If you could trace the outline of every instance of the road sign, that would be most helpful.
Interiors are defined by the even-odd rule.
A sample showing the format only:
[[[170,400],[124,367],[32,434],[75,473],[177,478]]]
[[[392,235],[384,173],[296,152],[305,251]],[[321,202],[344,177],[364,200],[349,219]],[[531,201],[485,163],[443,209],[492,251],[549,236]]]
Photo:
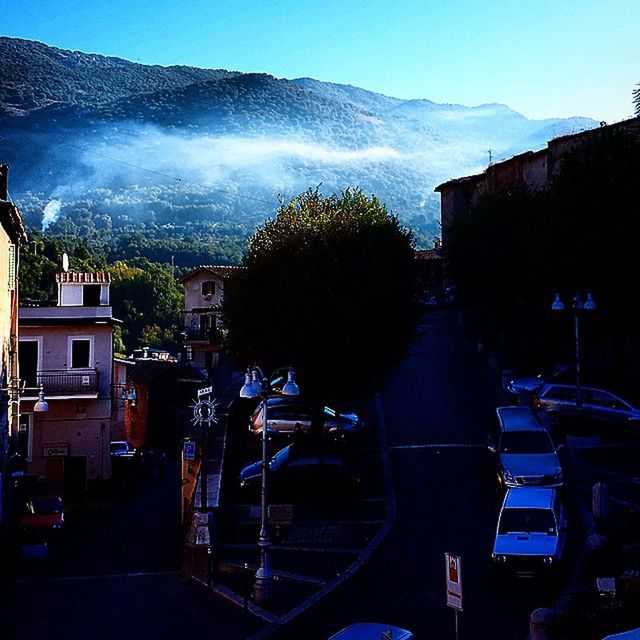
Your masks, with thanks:
[[[447,605],[459,611],[463,611],[462,584],[461,558],[455,555],[449,553],[445,553],[446,569],[446,581]]]
[[[196,452],[196,443],[193,441],[185,441],[183,444],[183,459],[189,461],[194,461]]]
[[[209,395],[213,393],[213,386],[209,386],[198,390],[197,393],[198,398],[200,398],[206,395]]]

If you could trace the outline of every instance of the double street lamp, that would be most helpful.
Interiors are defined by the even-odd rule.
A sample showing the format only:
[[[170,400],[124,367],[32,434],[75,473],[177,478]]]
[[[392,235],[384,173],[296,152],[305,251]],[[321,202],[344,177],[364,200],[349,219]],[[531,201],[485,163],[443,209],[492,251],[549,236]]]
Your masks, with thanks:
[[[268,423],[268,408],[269,382],[260,369],[256,366],[251,374],[248,370],[245,376],[245,382],[239,393],[241,398],[251,399],[260,398],[262,415],[262,473],[261,496],[261,523],[258,544],[260,555],[259,565],[255,577],[254,595],[257,601],[261,602],[266,601],[269,597],[273,579],[269,559],[270,542],[268,528]],[[284,385],[281,393],[285,396],[298,396],[300,392],[292,369],[288,371],[288,381]]]
[[[581,360],[579,322],[579,311],[594,311],[597,307],[590,292],[588,292],[584,300],[579,293],[574,295],[571,301],[571,308],[573,312],[575,351],[575,357],[576,363],[575,367],[576,375],[576,408],[581,410],[582,406],[581,379],[580,376]],[[555,298],[551,306],[552,311],[564,311],[566,307],[559,293],[555,293]]]

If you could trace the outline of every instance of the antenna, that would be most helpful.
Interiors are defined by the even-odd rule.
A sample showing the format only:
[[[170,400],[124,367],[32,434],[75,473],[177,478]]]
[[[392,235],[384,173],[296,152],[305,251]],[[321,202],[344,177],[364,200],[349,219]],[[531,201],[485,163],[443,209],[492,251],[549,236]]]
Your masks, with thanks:
[[[489,155],[489,165],[493,164],[492,163],[492,149],[488,149],[487,151]]]
[[[65,273],[69,271],[69,259],[68,254],[64,251],[62,258],[62,268]]]

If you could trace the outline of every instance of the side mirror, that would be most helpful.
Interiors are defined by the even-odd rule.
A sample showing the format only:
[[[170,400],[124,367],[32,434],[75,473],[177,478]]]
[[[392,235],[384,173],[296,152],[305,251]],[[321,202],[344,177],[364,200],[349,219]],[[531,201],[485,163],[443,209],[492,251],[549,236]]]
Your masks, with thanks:
[[[497,449],[494,438],[490,435],[488,436],[487,437],[487,448],[490,452],[495,454],[497,451]]]

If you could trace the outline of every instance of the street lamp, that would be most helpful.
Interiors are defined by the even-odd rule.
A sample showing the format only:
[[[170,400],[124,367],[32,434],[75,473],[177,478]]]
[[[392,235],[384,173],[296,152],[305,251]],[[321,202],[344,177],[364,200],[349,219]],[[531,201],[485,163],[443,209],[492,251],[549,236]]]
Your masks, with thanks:
[[[592,296],[592,292],[587,292],[586,299],[583,300],[579,293],[574,295],[571,302],[571,308],[573,312],[576,368],[576,409],[582,409],[582,399],[580,373],[580,343],[579,320],[579,311],[594,311],[597,307]],[[559,293],[556,293],[551,308],[554,311],[565,311],[565,305],[562,300]]]
[[[254,594],[257,601],[262,602],[269,598],[273,577],[270,566],[269,557],[270,542],[268,528],[268,405],[269,385],[260,368],[256,366],[251,374],[248,370],[245,376],[245,382],[240,391],[239,396],[246,399],[261,398],[263,420],[262,431],[262,475],[261,498],[261,525],[259,535],[258,545],[260,552],[260,563],[255,576]],[[288,379],[282,390],[282,394],[288,396],[298,396],[300,392],[295,380],[295,373],[291,369],[288,373]]]

